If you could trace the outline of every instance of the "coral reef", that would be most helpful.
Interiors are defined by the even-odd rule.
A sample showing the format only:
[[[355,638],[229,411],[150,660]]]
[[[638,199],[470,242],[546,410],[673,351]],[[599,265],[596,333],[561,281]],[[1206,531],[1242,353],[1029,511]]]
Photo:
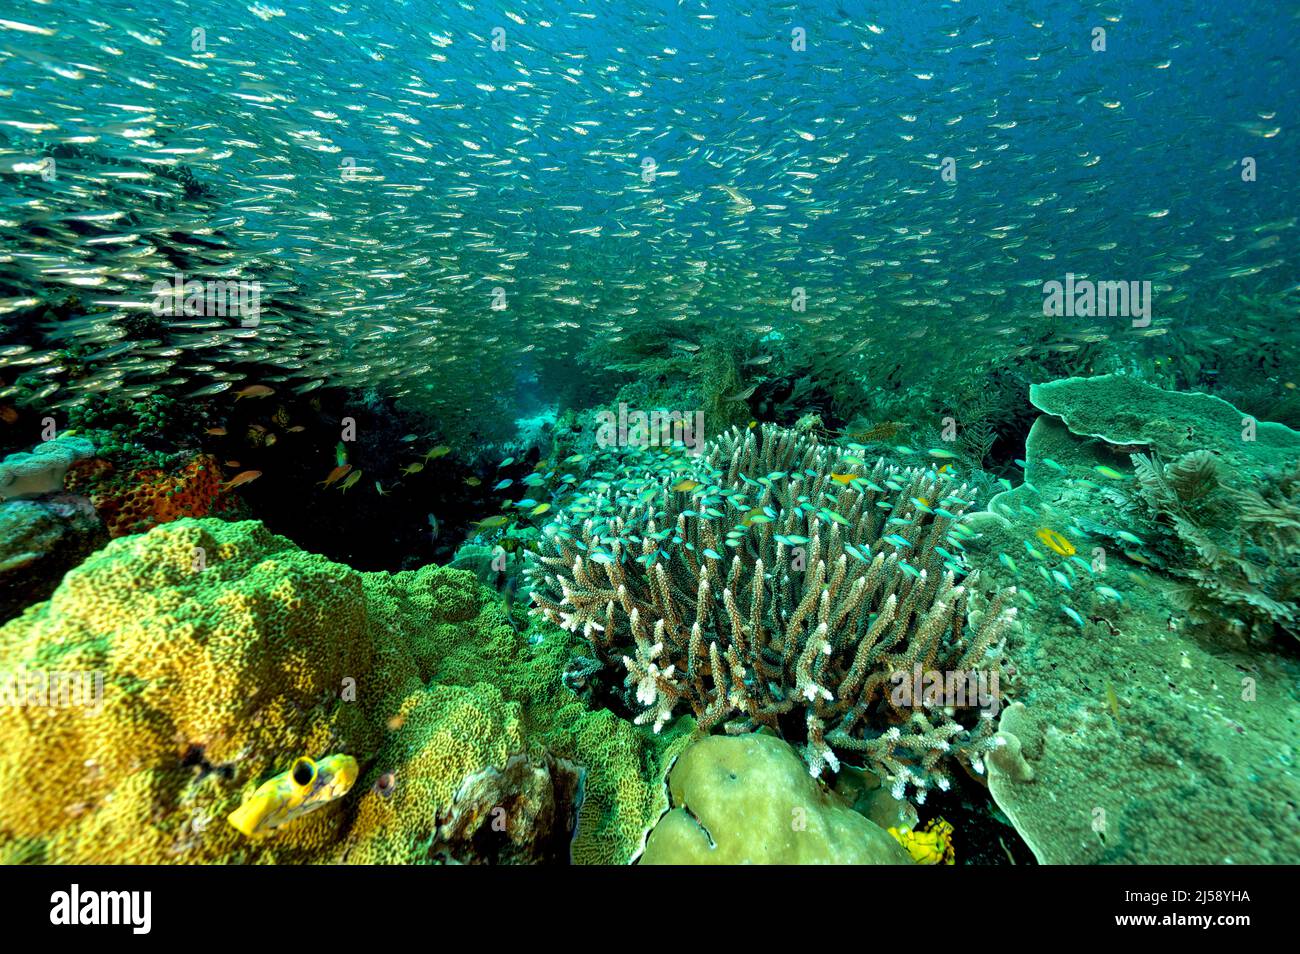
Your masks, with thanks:
[[[88,458],[95,452],[93,443],[83,438],[65,434],[38,444],[31,452],[12,453],[0,463],[0,501],[39,496],[60,491],[68,468],[77,461]]]
[[[361,573],[299,549],[254,522],[183,519],[112,542],[67,575],[51,598],[0,629],[0,666],[8,692],[19,692],[51,674],[93,674],[101,681],[91,705],[54,705],[42,698],[0,708],[0,859],[10,862],[425,862],[443,860],[442,844],[476,845],[520,835],[521,826],[497,828],[490,812],[465,810],[476,782],[494,769],[513,779],[512,758],[568,760],[585,771],[579,822],[570,847],[575,862],[628,861],[667,802],[660,781],[666,760],[685,742],[690,727],[656,738],[605,712],[589,712],[560,680],[572,649],[563,642],[517,631],[469,573],[434,567],[399,574]],[[356,758],[361,778],[349,794],[254,841],[224,822],[264,782],[304,755],[317,759],[329,753]],[[521,860],[527,846],[500,845],[490,856]],[[568,784],[557,780],[556,802],[573,801]]]
[[[1217,628],[1227,622],[1248,642],[1270,643],[1280,630],[1300,639],[1300,461],[1256,474],[1234,470],[1210,450],[1197,450],[1168,463],[1139,454],[1132,457],[1137,480],[1132,490],[1108,490],[1110,497],[1144,541],[1144,550],[1172,573],[1190,582],[1178,592],[1178,603],[1196,623]]]
[[[1295,778],[1296,725],[1300,723],[1300,668],[1289,655],[1239,647],[1222,638],[1228,614],[1208,640],[1193,634],[1178,595],[1186,586],[1162,567],[1153,541],[1134,534],[1122,513],[1104,522],[1097,517],[1116,513],[1111,494],[1136,492],[1139,480],[1129,462],[1133,444],[1112,443],[1148,437],[1151,450],[1164,453],[1186,433],[1178,408],[1219,401],[1202,395],[1177,395],[1118,382],[1107,400],[1055,403],[1068,389],[1044,388],[1059,416],[1042,415],[1025,441],[1025,483],[991,500],[988,512],[968,516],[968,557],[989,579],[1020,590],[1022,629],[1015,655],[1015,701],[1002,714],[998,734],[1006,743],[989,756],[988,785],[995,800],[1041,863],[1279,863],[1300,852],[1300,787]],[[1204,458],[1195,458],[1166,476],[1190,502],[1212,495]],[[1250,459],[1260,450],[1209,443],[1215,428],[1203,425],[1197,432],[1224,469]],[[1038,533],[1052,528],[1077,552],[1069,556],[1047,551]],[[1277,436],[1276,448],[1287,438],[1283,432],[1260,424],[1259,433]],[[1225,425],[1238,416],[1230,409],[1217,411]],[[1140,406],[1112,404],[1123,392]],[[1074,382],[1067,391],[1086,397],[1086,387]]]
[[[667,780],[673,808],[660,820],[648,837],[640,864],[912,864],[908,853],[884,829],[851,809],[841,798],[808,775],[798,754],[784,741],[762,732],[738,737],[709,736],[693,744],[680,755]]]
[[[1211,448],[1229,463],[1239,467],[1272,466],[1300,456],[1300,434],[1281,424],[1255,421],[1224,400],[1207,394],[1164,390],[1130,375],[1113,374],[1090,377],[1073,377],[1032,386],[1029,399],[1037,408],[1062,420],[1072,433],[1123,449],[1134,448],[1171,459],[1201,448]]]
[[[1084,448],[1096,467],[1109,468],[1123,479],[1107,479],[1098,495],[1098,512],[1114,514],[1110,528],[1081,513],[1080,522],[1090,530],[1122,541],[1132,554],[1187,582],[1175,592],[1177,606],[1197,623],[1251,643],[1270,642],[1278,631],[1300,634],[1300,434],[1281,424],[1255,421],[1219,398],[1203,394],[1165,391],[1122,374],[1057,381],[1032,388],[1033,403],[1063,421],[1068,434],[1058,443]],[[1132,537],[1126,540],[1115,527],[1123,527]]]
[[[106,474],[90,482],[90,497],[113,538],[146,531],[155,526],[185,517],[232,516],[240,512],[238,497],[224,493],[222,473],[218,461],[210,455],[198,454],[173,474],[159,468],[145,468],[124,474]]]
[[[104,530],[88,501],[68,495],[44,500],[13,500],[0,503],[0,621],[7,620],[29,605],[49,597],[64,574],[106,541]]]
[[[189,445],[201,432],[201,424],[205,416],[205,406],[198,402],[178,400],[163,394],[154,394],[138,399],[123,399],[110,394],[95,401],[73,404],[66,409],[68,427],[93,442],[100,456],[112,462],[118,470],[154,468],[163,470],[177,467],[185,455],[176,448],[178,443]]]
[[[734,733],[764,725],[806,741],[804,752],[813,775],[858,758],[890,782],[898,798],[909,788],[920,802],[930,787],[948,788],[947,766],[953,759],[979,768],[991,742],[992,724],[970,703],[953,709],[897,695],[898,674],[944,670],[959,673],[998,669],[1005,635],[1015,616],[1006,591],[983,594],[975,577],[960,583],[962,542],[955,528],[966,504],[960,487],[932,471],[866,462],[811,435],[768,425],[757,431],[736,429],[709,442],[703,454],[686,462],[692,476],[680,479],[672,473],[616,479],[587,506],[568,511],[549,527],[529,571],[536,611],[566,630],[583,633],[599,666],[626,670],[624,701],[641,710],[636,722],[664,726],[679,708],[690,708],[704,732],[722,726]],[[967,627],[967,608],[978,604]]]
[[[459,864],[491,860],[495,863],[560,863],[568,861],[569,846],[578,823],[586,774],[582,767],[546,753],[538,759],[522,754],[511,756],[502,768],[490,766],[465,778],[454,797],[452,805],[440,821],[436,838],[430,849],[431,856]],[[490,860],[484,857],[488,839],[482,833],[490,831],[499,831]]]
[[[690,413],[701,412],[708,436],[747,422],[756,414],[783,419],[796,411],[809,410],[800,393],[790,396],[788,383],[766,372],[775,356],[757,340],[744,341],[716,329],[671,323],[666,327],[647,329],[641,334],[610,339],[595,335],[580,359],[592,379],[611,378],[611,385],[628,378],[617,390],[612,406],[624,403],[639,410],[664,409]],[[772,392],[781,391],[785,400],[779,405]],[[811,389],[813,380],[805,377],[802,383]]]

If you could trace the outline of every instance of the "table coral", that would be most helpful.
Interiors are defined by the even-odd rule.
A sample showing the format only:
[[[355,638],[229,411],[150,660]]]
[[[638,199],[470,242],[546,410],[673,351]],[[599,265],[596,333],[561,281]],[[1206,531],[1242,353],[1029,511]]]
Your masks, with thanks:
[[[1275,465],[1300,454],[1300,434],[1282,424],[1254,421],[1227,402],[1210,394],[1164,390],[1130,375],[1113,374],[1090,377],[1074,377],[1032,385],[1029,398],[1035,407],[1062,420],[1073,434],[1094,438],[1106,444],[1133,450],[1149,450],[1169,459],[1211,445],[1228,460],[1237,465]],[[1253,434],[1247,437],[1244,431],[1253,424]]]
[[[585,796],[571,850],[575,861],[626,862],[664,807],[663,767],[685,735],[657,739],[606,713],[589,713],[561,683],[569,647],[515,631],[494,599],[466,572],[434,567],[406,573],[361,573],[299,549],[255,522],[183,519],[114,541],[67,575],[51,598],[0,629],[0,674],[99,673],[103,682],[98,706],[7,705],[0,712],[0,860],[62,863],[429,862],[443,825],[454,822],[463,841],[466,813],[452,811],[465,780],[493,769],[504,773],[515,757],[566,759],[586,771]],[[361,777],[350,794],[253,842],[223,821],[263,783],[302,756],[318,758],[335,753],[356,757]]]
[[[1135,492],[1140,476],[1098,483],[1098,465],[1133,472],[1128,453],[1098,438],[1074,432],[1056,416],[1044,414],[1034,423],[1026,443],[1026,482],[990,500],[988,511],[970,516],[969,559],[1000,585],[1018,585],[1022,599],[1021,636],[1014,657],[1018,703],[1002,710],[999,736],[1008,743],[989,755],[988,785],[993,797],[1041,863],[1198,864],[1283,862],[1300,852],[1296,811],[1300,790],[1289,767],[1296,759],[1295,726],[1300,718],[1300,671],[1288,654],[1235,648],[1218,633],[1193,633],[1179,598],[1180,581],[1155,563],[1154,534],[1115,505],[1115,494]],[[1064,530],[1079,551],[1071,558],[1051,557],[1036,534],[1044,525]],[[1185,495],[1210,493],[1190,463],[1169,477]],[[1145,387],[1135,389],[1144,406],[1113,408],[1116,420],[1133,420],[1155,407]],[[1226,470],[1253,451],[1209,444],[1210,431],[1200,431]],[[1068,591],[1046,567],[1056,565],[1071,587]],[[1142,432],[1109,430],[1110,438],[1129,439]],[[1229,614],[1221,613],[1217,626],[1225,629]],[[1078,620],[1062,613],[1066,600]]]

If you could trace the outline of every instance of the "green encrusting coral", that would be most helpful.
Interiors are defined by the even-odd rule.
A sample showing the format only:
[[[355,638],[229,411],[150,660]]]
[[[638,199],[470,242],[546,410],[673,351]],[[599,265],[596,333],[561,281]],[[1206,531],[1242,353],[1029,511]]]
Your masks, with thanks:
[[[1015,648],[1014,700],[1024,703],[1005,710],[998,728],[1009,743],[990,757],[989,786],[994,798],[1042,863],[1290,863],[1300,851],[1300,788],[1295,773],[1300,722],[1300,666],[1284,644],[1279,652],[1229,639],[1232,612],[1198,622],[1182,598],[1188,566],[1162,560],[1157,535],[1176,532],[1172,525],[1137,525],[1115,506],[1115,497],[1139,495],[1143,481],[1133,447],[1142,442],[1152,453],[1171,454],[1186,433],[1186,408],[1194,406],[1201,424],[1182,454],[1209,454],[1239,480],[1258,479],[1300,448],[1289,429],[1260,423],[1254,448],[1231,425],[1243,416],[1222,401],[1105,377],[1073,380],[1035,390],[1034,403],[1052,411],[1035,422],[1026,441],[1025,483],[992,499],[988,511],[967,520],[978,537],[967,546],[972,562],[999,585],[1017,584],[1022,596],[1021,640]],[[1078,553],[1068,557],[1048,552],[1037,533],[1046,527],[1062,535]],[[1190,472],[1170,476],[1189,494],[1199,493],[1200,478]]]
[[[447,857],[479,861],[497,838],[563,838],[577,813],[573,861],[626,863],[666,806],[662,780],[667,762],[685,741],[689,726],[658,739],[605,711],[591,712],[561,682],[571,650],[552,632],[517,631],[489,592],[467,572],[435,567],[395,574],[358,572],[298,548],[256,523],[185,519],[112,542],[68,574],[53,596],[0,629],[0,673],[34,684],[50,673],[102,673],[102,698],[97,706],[7,705],[0,712],[0,859],[6,862],[263,863],[343,862],[420,863]],[[320,757],[333,753],[352,755],[362,775],[349,795],[254,842],[224,820],[264,781],[288,769],[299,756]],[[555,798],[546,833],[532,825],[491,825],[500,815],[466,803],[489,775],[504,813],[528,807],[499,789],[521,763],[531,767],[532,795],[552,765],[582,779],[578,798]],[[501,858],[528,857],[529,844],[500,844]]]

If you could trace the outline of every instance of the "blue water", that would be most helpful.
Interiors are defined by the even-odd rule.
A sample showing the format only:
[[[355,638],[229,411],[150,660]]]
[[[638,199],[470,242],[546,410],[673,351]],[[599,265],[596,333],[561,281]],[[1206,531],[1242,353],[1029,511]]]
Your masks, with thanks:
[[[1295,164],[1296,10],[1265,3],[845,3],[195,4],[15,3],[4,31],[4,168],[74,145],[135,169],[182,163],[207,192],[201,209],[174,206],[183,228],[217,227],[227,248],[225,272],[272,282],[279,295],[266,320],[291,340],[266,332],[249,360],[284,368],[286,380],[369,387],[421,398],[437,414],[484,403],[467,381],[512,376],[524,360],[537,362],[543,387],[561,391],[579,360],[594,379],[618,358],[592,345],[720,334],[745,347],[782,328],[785,355],[796,365],[896,354],[899,340],[925,340],[904,355],[919,366],[994,341],[993,354],[1102,335],[1122,351],[1151,355],[1222,335],[1294,303],[1297,199],[1288,177]],[[188,247],[168,217],[141,218],[120,195],[76,190],[77,161],[44,192],[29,171],[0,177],[9,244],[69,261],[102,263],[109,279],[98,302],[110,327],[179,256],[121,257],[148,245]],[[1154,284],[1154,327],[1135,337],[1121,320],[1043,323],[1043,284],[1067,275]],[[0,279],[9,298],[55,301],[69,289],[61,274],[8,263]],[[140,347],[124,381],[139,390],[194,370]],[[121,207],[126,219],[35,241],[42,218]],[[77,336],[9,316],[0,339],[54,350]],[[227,360],[184,337],[162,343],[203,353],[196,366]],[[787,307],[795,288],[809,296],[804,313]],[[488,307],[496,288],[510,297],[506,310]],[[72,381],[50,401],[78,400]]]

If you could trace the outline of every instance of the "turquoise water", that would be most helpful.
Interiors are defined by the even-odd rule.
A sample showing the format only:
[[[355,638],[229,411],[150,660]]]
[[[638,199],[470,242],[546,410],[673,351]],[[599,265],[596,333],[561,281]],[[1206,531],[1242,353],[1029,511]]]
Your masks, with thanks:
[[[1295,117],[1300,9],[1263,2],[939,2],[104,3],[13,0],[0,15],[0,674],[66,663],[114,701],[84,730],[0,704],[0,861],[287,862],[817,861],[959,863],[1279,863],[1296,853],[1296,635],[1300,630],[1300,360]],[[754,839],[727,813],[757,791],[842,812],[842,840]],[[979,686],[978,702],[890,697],[884,686],[923,667]],[[738,782],[721,800],[670,771]],[[514,810],[508,828],[476,828],[503,802]]]
[[[767,4],[239,4],[57,5],[17,3],[4,30],[3,174],[5,394],[63,406],[107,390],[211,395],[248,377],[247,364],[300,390],[331,384],[411,397],[434,415],[490,417],[534,391],[590,401],[609,388],[610,368],[635,363],[662,344],[716,336],[760,354],[774,333],[790,367],[877,383],[897,357],[901,376],[932,388],[973,375],[958,362],[1066,351],[1102,340],[1114,363],[1159,357],[1205,341],[1220,349],[1252,338],[1264,312],[1294,307],[1296,199],[1285,174],[1298,157],[1286,127],[1294,106],[1294,16],[1270,4]],[[138,328],[155,282],[232,277],[261,283],[262,326],[256,335],[205,321]],[[1043,284],[1070,274],[1098,281],[1151,282],[1149,328],[1108,317],[1044,319]],[[59,373],[57,351],[72,346],[91,359],[90,374]],[[50,322],[31,300],[64,306]]]

